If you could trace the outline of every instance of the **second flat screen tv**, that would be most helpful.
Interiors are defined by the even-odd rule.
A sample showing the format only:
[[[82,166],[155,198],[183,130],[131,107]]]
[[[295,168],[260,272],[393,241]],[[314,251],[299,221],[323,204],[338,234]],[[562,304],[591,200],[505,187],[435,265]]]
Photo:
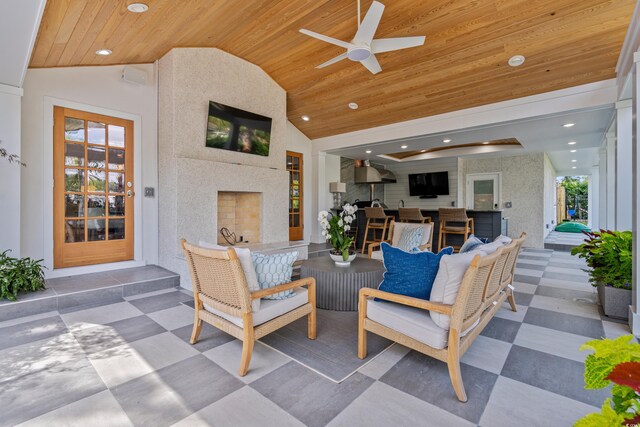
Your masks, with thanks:
[[[432,197],[440,195],[449,195],[448,171],[442,172],[427,173],[415,174],[409,174],[409,188],[410,196],[419,196]]]
[[[210,101],[207,125],[206,146],[209,147],[264,156],[268,156],[269,154],[272,119],[267,117]]]

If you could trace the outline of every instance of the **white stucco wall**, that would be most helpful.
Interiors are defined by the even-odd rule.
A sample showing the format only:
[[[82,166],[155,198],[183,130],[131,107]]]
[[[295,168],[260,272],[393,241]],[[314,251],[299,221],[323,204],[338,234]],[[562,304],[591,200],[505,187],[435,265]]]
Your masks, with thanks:
[[[250,191],[263,193],[261,239],[263,243],[288,241],[288,173],[286,169],[287,128],[285,91],[257,66],[217,49],[205,48],[178,48],[171,51],[159,60],[159,157],[160,177],[159,182],[160,232],[159,253],[160,265],[181,274],[181,286],[190,287],[190,279],[180,244],[182,238],[192,241],[206,240],[217,241],[217,192],[222,191]],[[272,118],[272,124],[269,156],[261,156],[205,147],[209,100]]]
[[[504,208],[503,217],[509,217],[509,237],[518,237],[523,230],[528,236],[524,246],[543,248],[544,235],[544,205],[545,201],[544,190],[545,185],[544,172],[544,153],[534,153],[526,155],[503,157],[463,159],[463,170],[464,182],[466,182],[466,175],[473,173],[485,173],[502,172],[502,202],[512,202],[512,208]]]
[[[147,72],[148,80],[147,85],[136,85],[125,82],[120,78],[124,66],[78,67],[28,70],[24,84],[24,93],[22,105],[22,156],[28,167],[22,169],[21,214],[21,233],[22,255],[49,260],[53,259],[52,248],[52,178],[47,171],[51,171],[53,163],[51,141],[51,129],[44,129],[47,119],[52,123],[51,111],[45,111],[46,100],[76,103],[78,109],[92,110],[96,108],[111,110],[116,114],[134,115],[140,118],[139,140],[134,137],[134,144],[140,148],[141,158],[133,161],[141,165],[140,175],[143,182],[135,182],[138,187],[157,187],[158,179],[157,156],[157,93],[155,81],[155,66],[151,64],[134,66]],[[144,198],[142,193],[137,193],[141,203],[141,210],[134,213],[141,222],[141,262],[155,265],[158,261],[158,211],[157,198]]]
[[[10,164],[6,158],[0,160],[0,206],[2,206],[0,217],[0,252],[11,249],[10,256],[17,257],[21,255],[20,229],[21,215],[20,195],[21,189],[21,166],[15,163]],[[21,119],[21,89],[0,85],[0,148],[6,149],[9,154],[21,155],[20,137],[21,129],[20,123]]]

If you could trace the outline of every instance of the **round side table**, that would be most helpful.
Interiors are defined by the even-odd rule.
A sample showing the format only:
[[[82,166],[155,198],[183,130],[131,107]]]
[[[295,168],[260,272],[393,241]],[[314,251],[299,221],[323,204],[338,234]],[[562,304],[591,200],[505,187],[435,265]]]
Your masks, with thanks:
[[[383,262],[360,257],[356,258],[349,267],[337,267],[329,257],[323,255],[303,261],[301,268],[301,278],[312,277],[316,278],[316,308],[340,311],[358,311],[358,292],[362,287],[377,288],[383,279],[384,267]]]

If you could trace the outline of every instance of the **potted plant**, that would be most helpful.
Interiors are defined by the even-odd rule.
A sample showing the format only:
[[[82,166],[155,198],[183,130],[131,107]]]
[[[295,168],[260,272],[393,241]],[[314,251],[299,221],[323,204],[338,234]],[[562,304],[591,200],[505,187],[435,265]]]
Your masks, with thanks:
[[[325,239],[330,242],[333,249],[330,252],[330,256],[338,266],[348,266],[356,256],[355,252],[351,248],[355,236],[349,236],[349,232],[352,224],[356,217],[357,206],[353,206],[347,203],[342,206],[342,209],[338,215],[335,215],[326,211],[321,211],[318,216],[318,219],[322,228],[322,234]]]
[[[9,250],[0,253],[0,301],[5,298],[13,301],[17,300],[19,292],[32,292],[45,289],[44,282],[44,268],[41,264],[43,260],[34,260],[28,257],[22,258],[13,258],[8,255]]]
[[[592,340],[582,345],[579,350],[591,350],[595,353],[588,355],[585,361],[585,371],[584,375],[585,389],[601,389],[607,387],[612,383],[611,392],[612,398],[607,398],[601,408],[601,412],[589,414],[577,421],[573,427],[618,426],[625,426],[638,425],[640,421],[640,344],[637,343],[631,334],[613,339]]]
[[[590,283],[597,288],[600,301],[606,316],[628,319],[628,307],[631,303],[632,273],[632,231],[609,231],[601,230],[596,232],[584,232],[588,236],[584,243],[574,248],[571,253],[585,259],[590,270]]]

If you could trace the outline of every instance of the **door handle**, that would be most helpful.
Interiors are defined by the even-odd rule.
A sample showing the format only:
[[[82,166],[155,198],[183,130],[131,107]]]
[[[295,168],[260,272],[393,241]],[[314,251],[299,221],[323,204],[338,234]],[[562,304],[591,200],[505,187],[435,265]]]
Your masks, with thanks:
[[[129,198],[133,197],[133,193],[134,194],[132,190],[128,190],[127,193],[126,192],[128,198]]]

